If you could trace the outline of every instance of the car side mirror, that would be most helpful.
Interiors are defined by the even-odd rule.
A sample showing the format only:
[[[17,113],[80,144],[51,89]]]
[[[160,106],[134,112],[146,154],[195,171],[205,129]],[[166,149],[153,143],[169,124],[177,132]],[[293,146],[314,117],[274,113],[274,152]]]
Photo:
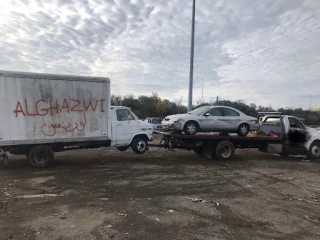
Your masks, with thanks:
[[[212,115],[209,113],[205,113],[204,117],[205,116],[207,117],[210,116]]]

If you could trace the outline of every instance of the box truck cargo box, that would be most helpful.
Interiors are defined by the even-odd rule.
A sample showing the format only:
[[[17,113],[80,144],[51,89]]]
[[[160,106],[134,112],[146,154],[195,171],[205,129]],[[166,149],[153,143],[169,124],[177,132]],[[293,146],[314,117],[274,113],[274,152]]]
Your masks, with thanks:
[[[131,146],[136,153],[143,153],[147,148],[147,142],[152,140],[152,125],[139,120],[129,108],[122,106],[115,107],[111,106],[110,93],[110,82],[109,78],[61,75],[14,72],[0,71],[0,148],[14,154],[27,154],[31,165],[40,167],[48,165],[53,161],[53,151],[62,151],[71,147],[84,147],[115,146],[122,151]]]

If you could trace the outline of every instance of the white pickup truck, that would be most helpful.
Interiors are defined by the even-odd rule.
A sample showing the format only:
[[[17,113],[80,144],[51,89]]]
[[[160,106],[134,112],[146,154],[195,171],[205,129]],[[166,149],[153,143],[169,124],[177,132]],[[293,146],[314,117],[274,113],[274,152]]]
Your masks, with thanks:
[[[7,152],[14,154],[25,154],[30,164],[35,167],[44,167],[50,165],[53,161],[54,152],[77,148],[89,148],[115,146],[122,152],[131,147],[136,154],[143,154],[148,149],[148,142],[153,140],[153,130],[152,125],[140,120],[129,108],[122,106],[111,106],[110,91],[110,82],[108,78],[76,76],[0,71],[0,156],[7,161]]]
[[[260,127],[260,131],[268,136],[271,132],[278,137],[283,139],[283,144],[277,144],[278,150],[274,150],[281,155],[300,155],[307,154],[310,158],[315,160],[320,158],[320,132],[313,128],[308,127],[303,124],[300,118],[294,116],[286,115],[266,115],[261,118]]]

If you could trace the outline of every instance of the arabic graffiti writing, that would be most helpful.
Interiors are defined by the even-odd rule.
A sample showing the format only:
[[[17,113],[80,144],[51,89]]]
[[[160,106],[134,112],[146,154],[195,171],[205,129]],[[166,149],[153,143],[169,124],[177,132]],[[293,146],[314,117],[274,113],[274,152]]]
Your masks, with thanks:
[[[41,99],[34,102],[34,104],[30,104],[26,98],[22,104],[20,101],[17,102],[15,110],[13,112],[16,118],[20,115],[27,116],[44,116],[48,115],[53,116],[54,114],[58,114],[64,112],[70,113],[71,112],[85,112],[90,111],[90,109],[94,112],[99,111],[104,113],[104,105],[105,99],[85,101],[86,100],[71,99],[63,99],[63,101],[58,101],[58,100],[46,102],[45,100]],[[31,108],[34,111],[30,111]]]
[[[57,131],[60,129],[64,130],[66,132],[72,132],[76,131],[76,130],[80,132],[84,130],[86,123],[86,115],[84,115],[84,121],[80,121],[80,123],[74,122],[74,125],[69,122],[66,124],[65,122],[48,124],[44,123],[42,124],[40,128],[42,133],[46,136],[47,136],[51,137],[56,135]],[[80,124],[80,128],[79,126]]]

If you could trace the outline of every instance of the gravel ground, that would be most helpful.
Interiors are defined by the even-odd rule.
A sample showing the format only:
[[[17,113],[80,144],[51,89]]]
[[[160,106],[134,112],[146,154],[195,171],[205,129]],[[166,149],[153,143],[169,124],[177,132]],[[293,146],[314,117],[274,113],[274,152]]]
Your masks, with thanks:
[[[113,148],[70,151],[56,154],[55,166],[44,169],[35,169],[28,166],[24,156],[13,156],[9,166],[0,166],[0,239],[140,239],[191,239],[320,239],[320,162],[307,161],[302,158],[289,157],[285,158],[275,155],[264,154],[254,150],[238,150],[232,161],[220,162],[201,157],[192,152],[184,151],[167,152],[162,149],[153,148],[143,155],[135,155],[131,150],[120,152]]]

